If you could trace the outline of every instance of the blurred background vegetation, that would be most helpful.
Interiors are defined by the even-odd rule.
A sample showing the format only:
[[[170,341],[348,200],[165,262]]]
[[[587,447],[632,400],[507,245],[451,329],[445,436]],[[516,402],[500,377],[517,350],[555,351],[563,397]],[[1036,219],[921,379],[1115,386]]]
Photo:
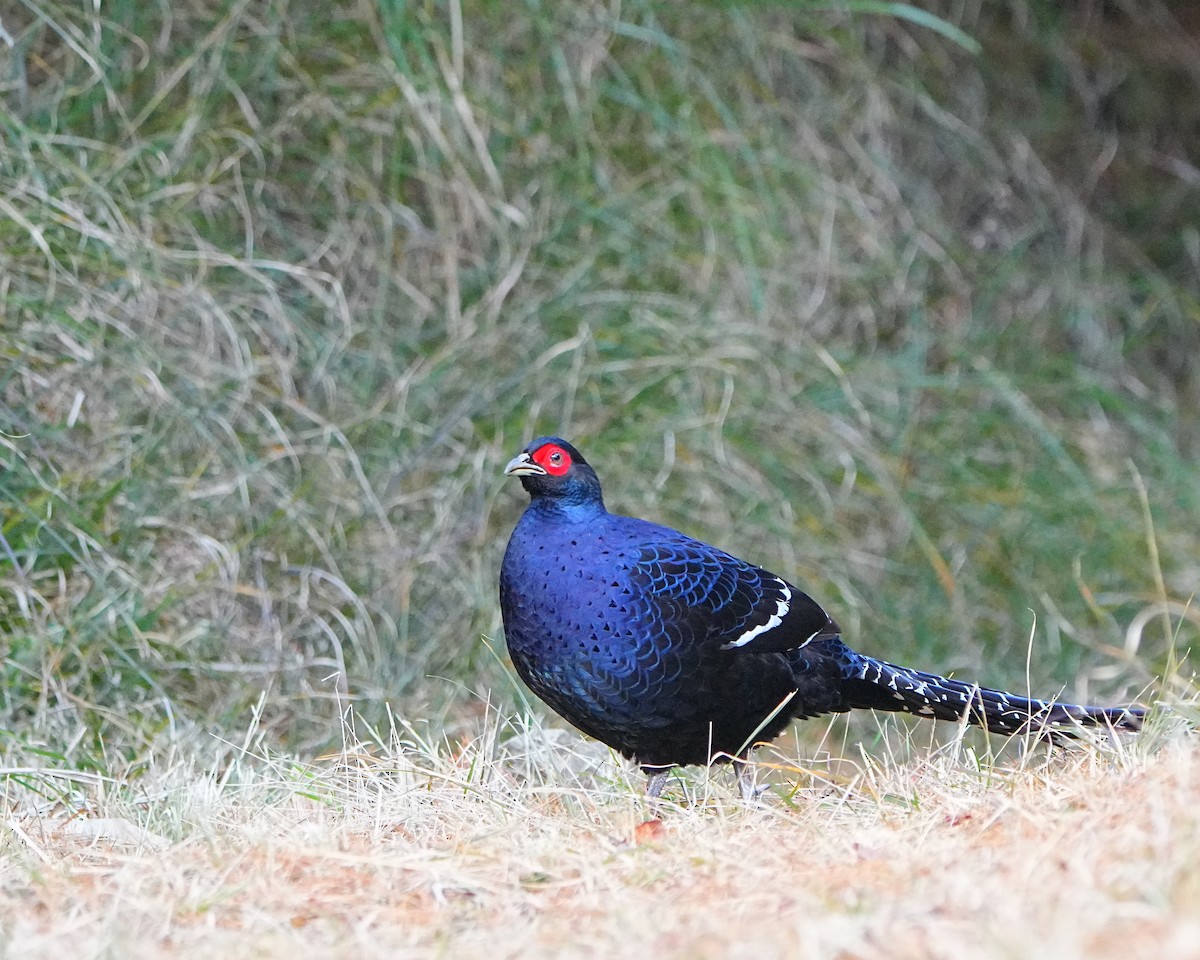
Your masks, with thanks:
[[[610,507],[676,525],[796,579],[831,609],[855,647],[902,662],[1024,690],[1027,670],[1037,691],[1113,701],[1136,695],[1196,640],[1200,497],[1200,19],[1193,4],[1155,0],[886,3],[389,1],[143,3],[18,0],[0,19],[0,720],[4,739],[88,761],[139,751],[166,732],[244,730],[255,705],[273,742],[306,751],[338,741],[340,710],[467,730],[484,700],[512,707],[521,697],[504,662],[495,585],[501,551],[525,498],[498,470],[532,435],[558,431],[576,440],[602,474]]]

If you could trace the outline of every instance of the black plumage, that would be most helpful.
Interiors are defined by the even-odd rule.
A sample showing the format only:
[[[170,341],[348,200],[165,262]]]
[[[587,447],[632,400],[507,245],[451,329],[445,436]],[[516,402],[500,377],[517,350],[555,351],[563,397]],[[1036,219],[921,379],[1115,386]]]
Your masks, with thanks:
[[[890,664],[853,651],[840,640],[840,629],[818,603],[782,578],[672,529],[605,510],[598,476],[574,447],[558,437],[537,438],[506,466],[505,474],[518,476],[532,499],[510,538],[501,569],[500,597],[507,644],[518,673],[537,695],[576,727],[640,763],[652,776],[650,790],[657,793],[664,778],[652,774],[676,766],[745,757],[754,743],[773,739],[794,719],[860,708],[905,712],[938,719],[967,720],[1000,735],[1032,731],[1039,736],[1069,736],[1082,725],[1135,731],[1141,724],[1143,709],[1080,706],[1027,698]]]

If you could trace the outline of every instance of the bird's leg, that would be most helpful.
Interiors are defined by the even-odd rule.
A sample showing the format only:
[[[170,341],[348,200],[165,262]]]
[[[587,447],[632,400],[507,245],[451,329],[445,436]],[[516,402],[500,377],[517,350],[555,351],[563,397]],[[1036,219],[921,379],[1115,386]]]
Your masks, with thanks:
[[[643,771],[647,774],[646,797],[652,800],[657,800],[669,777],[672,768],[668,767],[663,768],[655,767],[648,768],[644,767]]]
[[[733,761],[737,774],[739,788],[742,799],[748,802],[756,799],[767,790],[767,785],[757,786],[754,765],[743,758],[738,758]]]

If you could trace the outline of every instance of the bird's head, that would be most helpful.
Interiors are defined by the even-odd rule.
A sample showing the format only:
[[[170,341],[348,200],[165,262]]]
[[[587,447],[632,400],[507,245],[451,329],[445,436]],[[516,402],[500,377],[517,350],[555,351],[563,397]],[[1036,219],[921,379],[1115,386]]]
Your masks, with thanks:
[[[517,476],[534,502],[542,501],[566,506],[581,505],[602,505],[601,487],[596,473],[579,452],[569,442],[557,437],[541,437],[528,444],[521,453],[508,462],[504,470],[505,476]]]

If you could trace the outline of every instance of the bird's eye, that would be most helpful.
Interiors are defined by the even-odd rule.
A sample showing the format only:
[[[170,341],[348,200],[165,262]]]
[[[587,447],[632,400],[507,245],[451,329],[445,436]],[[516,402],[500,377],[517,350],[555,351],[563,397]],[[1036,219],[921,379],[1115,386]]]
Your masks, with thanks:
[[[561,448],[547,443],[532,454],[532,460],[541,466],[553,476],[563,476],[568,473],[572,465],[572,461],[569,453]]]

